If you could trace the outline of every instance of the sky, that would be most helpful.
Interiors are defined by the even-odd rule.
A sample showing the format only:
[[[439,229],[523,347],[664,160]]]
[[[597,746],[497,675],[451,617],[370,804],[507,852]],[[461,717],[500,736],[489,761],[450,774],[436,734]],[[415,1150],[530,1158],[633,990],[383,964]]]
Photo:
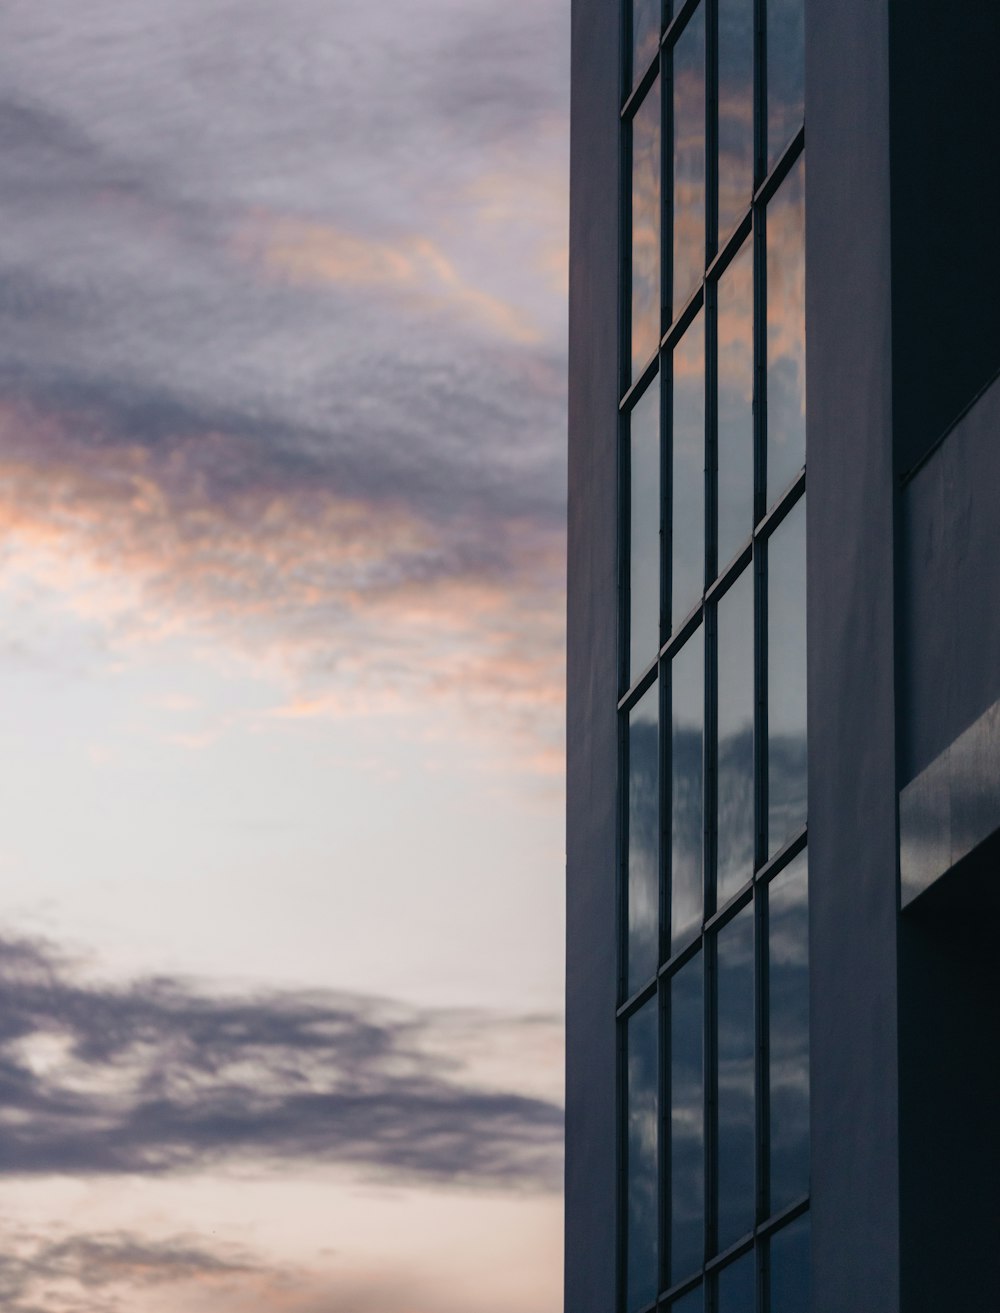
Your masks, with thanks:
[[[0,10],[0,1196],[0,1304],[7,1313],[549,1313],[561,1305],[564,473],[568,0],[414,0],[398,5],[322,0],[5,0]]]

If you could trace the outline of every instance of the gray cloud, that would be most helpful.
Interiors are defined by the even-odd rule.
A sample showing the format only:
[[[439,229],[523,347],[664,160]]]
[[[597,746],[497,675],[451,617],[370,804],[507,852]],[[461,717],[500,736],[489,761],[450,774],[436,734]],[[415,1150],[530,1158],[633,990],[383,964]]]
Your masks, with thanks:
[[[182,1172],[222,1164],[256,1167],[292,1162],[340,1164],[383,1180],[555,1190],[560,1172],[561,1110],[549,1101],[478,1083],[460,1056],[443,1056],[472,1022],[480,1034],[520,1025],[526,1034],[553,1019],[426,1011],[378,999],[317,993],[276,993],[236,998],[214,995],[178,980],[154,979],[116,989],[88,982],[51,948],[37,941],[0,941],[0,1172],[12,1175]]]
[[[123,1231],[57,1235],[26,1232],[0,1226],[0,1297],[5,1313],[107,1313],[129,1305],[120,1302],[120,1296],[133,1298],[138,1291],[193,1282],[231,1285],[242,1280],[259,1278],[265,1269],[242,1249],[185,1235],[159,1240]]]
[[[385,6],[293,0],[277,9],[263,0],[96,0],[87,6],[10,0],[0,10],[0,145],[8,179],[0,199],[0,465],[16,463],[18,519],[28,504],[44,528],[72,526],[66,552],[145,571],[151,612],[255,616],[253,626],[230,626],[227,637],[260,652],[268,623],[286,646],[311,633],[309,687],[363,650],[371,682],[419,684],[443,666],[431,651],[463,610],[465,666],[445,682],[470,686],[470,668],[513,669],[524,652],[542,661],[522,677],[522,692],[558,683],[564,514],[564,340],[562,296],[538,261],[557,261],[564,234],[567,3],[520,0],[501,11],[484,0],[426,0],[417,23]],[[385,600],[402,593],[421,598],[428,634],[416,641],[386,645]],[[367,517],[364,545],[385,551],[318,551],[323,529],[348,502]],[[453,586],[508,594],[485,613],[442,594]],[[140,478],[153,484],[159,519],[136,492]],[[297,531],[314,527],[306,563]]]

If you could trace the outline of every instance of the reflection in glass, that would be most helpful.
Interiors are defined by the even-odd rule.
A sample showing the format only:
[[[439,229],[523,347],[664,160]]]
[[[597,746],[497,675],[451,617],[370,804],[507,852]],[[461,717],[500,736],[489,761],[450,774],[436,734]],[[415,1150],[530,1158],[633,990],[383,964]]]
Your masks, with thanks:
[[[670,1304],[670,1313],[703,1313],[704,1307],[703,1287],[699,1286]]]
[[[750,204],[753,188],[754,6],[746,0],[718,0],[718,235],[721,243]]]
[[[770,1313],[808,1313],[811,1301],[810,1280],[810,1217],[806,1214],[773,1235],[770,1241]]]
[[[660,614],[660,384],[657,375],[630,413],[629,425],[630,506],[629,515],[630,676],[633,680],[655,657],[659,647]]]
[[[804,121],[804,0],[767,0],[767,96],[768,171]]]
[[[754,1313],[756,1302],[756,1275],[754,1255],[751,1251],[721,1270],[717,1279],[717,1299],[715,1313]]]
[[[660,274],[661,190],[660,85],[658,77],[633,118],[632,135],[631,351],[632,377],[636,376],[659,346],[661,313]]]
[[[673,59],[674,166],[673,177],[673,243],[672,318],[676,316],[700,282],[705,266],[706,114],[705,61],[705,6],[704,2],[690,19],[675,45]]]
[[[808,887],[807,858],[804,852],[771,882],[768,889],[769,984],[768,989],[770,1074],[770,1212],[775,1212],[807,1194],[809,1187],[809,985],[808,962]]]
[[[705,581],[705,351],[703,314],[699,312],[673,352],[672,494],[672,594],[671,611],[674,630],[701,600]]]
[[[657,1248],[658,1220],[657,1196],[658,1168],[658,1000],[654,998],[629,1020],[627,1028],[627,1264],[627,1313],[653,1302],[657,1293],[658,1279]]]
[[[717,905],[721,906],[752,876],[754,861],[754,594],[752,568],[747,568],[719,601],[717,616],[717,727],[718,745],[717,768]]]
[[[804,157],[800,157],[767,208],[767,499],[769,507],[797,473],[805,462],[805,436]]]
[[[632,0],[632,86],[637,82],[648,67],[658,50],[661,27],[661,0]]]
[[[628,932],[627,970],[628,994],[632,993],[654,974],[657,966],[659,917],[658,836],[659,749],[658,744],[658,686],[654,683],[629,714],[628,745],[628,845],[627,866]]]
[[[754,490],[753,394],[754,384],[753,301],[753,237],[746,240],[737,256],[723,274],[718,286],[717,303],[718,457],[717,558],[719,567],[727,565],[749,538],[753,526]]]
[[[717,1036],[718,1058],[717,1128],[718,1204],[717,1229],[718,1250],[724,1250],[753,1228],[755,1207],[755,1144],[756,1138],[754,1084],[755,1026],[754,993],[754,912],[751,903],[717,934]]]
[[[770,537],[768,544],[768,852],[773,855],[806,822],[807,800],[806,675],[806,510],[804,496]]]
[[[671,952],[676,951],[700,929],[703,917],[703,742],[704,720],[704,654],[703,631],[700,627],[672,661],[672,732],[671,759],[672,783],[671,863]]]
[[[698,954],[675,974],[671,981],[671,1042],[670,1194],[671,1198],[670,1262],[671,1284],[701,1268],[704,1260],[704,1125],[703,1100],[703,995],[701,954]]]

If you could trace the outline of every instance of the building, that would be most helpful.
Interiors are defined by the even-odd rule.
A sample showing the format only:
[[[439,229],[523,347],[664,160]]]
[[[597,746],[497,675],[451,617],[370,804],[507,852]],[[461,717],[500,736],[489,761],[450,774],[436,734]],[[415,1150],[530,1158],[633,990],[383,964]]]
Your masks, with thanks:
[[[1000,159],[997,145],[1000,6],[968,0],[944,8],[913,0],[673,0],[573,0],[570,315],[566,1313],[909,1313],[1000,1310],[1000,1063],[1000,968],[993,923],[1000,901]]]

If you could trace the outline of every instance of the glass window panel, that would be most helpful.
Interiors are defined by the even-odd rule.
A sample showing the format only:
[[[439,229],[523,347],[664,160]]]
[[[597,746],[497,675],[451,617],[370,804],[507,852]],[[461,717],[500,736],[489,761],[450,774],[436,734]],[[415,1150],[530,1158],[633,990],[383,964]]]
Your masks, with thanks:
[[[809,1216],[806,1214],[773,1235],[770,1241],[770,1313],[809,1313],[811,1300],[810,1279],[810,1237]]]
[[[673,61],[673,266],[672,295],[673,317],[677,315],[700,281],[705,267],[706,171],[705,4],[702,4],[687,23],[674,48]]]
[[[754,1252],[751,1251],[720,1271],[717,1278],[717,1292],[716,1313],[755,1313],[756,1301],[756,1268]]]
[[[755,1215],[755,1149],[756,1137],[754,1084],[755,1029],[754,912],[751,903],[720,931],[717,938],[717,1043],[718,1053],[717,1090],[718,1250],[724,1250],[752,1229]]]
[[[671,762],[672,778],[671,869],[671,944],[674,952],[700,930],[703,917],[703,825],[704,641],[700,626],[672,661],[672,723]]]
[[[627,1026],[627,1236],[626,1244],[627,1274],[627,1308],[630,1313],[652,1302],[656,1298],[658,1283],[657,1242],[658,1222],[658,1003],[655,997],[630,1019]]]
[[[658,687],[655,683],[643,696],[629,714],[628,743],[628,831],[627,880],[628,926],[627,981],[630,994],[652,977],[658,964],[659,902],[658,862],[659,802]]]
[[[768,993],[770,1073],[770,1212],[775,1212],[807,1194],[809,1187],[809,983],[808,960],[808,887],[807,858],[804,852],[770,883],[768,893],[769,986]]]
[[[632,0],[632,85],[636,83],[648,67],[658,50],[661,27],[661,0]]]
[[[754,6],[746,0],[718,0],[718,230],[720,243],[731,230],[752,199],[754,156]]]
[[[660,383],[657,375],[630,413],[629,426],[630,504],[629,508],[630,676],[633,680],[655,657],[659,647],[660,627]]]
[[[753,302],[754,283],[752,238],[748,238],[719,281],[717,299],[718,472],[718,565],[722,567],[729,563],[751,535],[754,515],[754,429],[753,406],[754,375]]]
[[[723,905],[753,874],[754,858],[754,592],[752,568],[747,568],[719,601],[717,616],[717,904]]]
[[[672,1313],[703,1313],[704,1307],[704,1300],[703,1287],[699,1286],[672,1302],[669,1307]]]
[[[804,157],[800,157],[767,208],[767,494],[768,506],[787,487],[805,461],[805,366]]]
[[[704,1206],[703,1001],[702,961],[699,953],[672,977],[670,994],[671,1068],[670,1174],[671,1223],[670,1228],[670,1268],[672,1284],[700,1269],[704,1261]]]
[[[634,116],[632,127],[631,342],[632,378],[636,377],[658,347],[661,322],[660,259],[661,223],[661,146],[660,83],[658,77]]]
[[[703,314],[699,312],[673,351],[672,496],[672,598],[671,609],[674,630],[701,600],[705,581],[705,339]]]
[[[768,812],[769,854],[773,854],[806,822],[807,800],[806,595],[806,509],[804,497],[772,534],[768,543]]]
[[[803,122],[804,112],[804,0],[767,0],[767,96],[768,170],[773,165]]]

